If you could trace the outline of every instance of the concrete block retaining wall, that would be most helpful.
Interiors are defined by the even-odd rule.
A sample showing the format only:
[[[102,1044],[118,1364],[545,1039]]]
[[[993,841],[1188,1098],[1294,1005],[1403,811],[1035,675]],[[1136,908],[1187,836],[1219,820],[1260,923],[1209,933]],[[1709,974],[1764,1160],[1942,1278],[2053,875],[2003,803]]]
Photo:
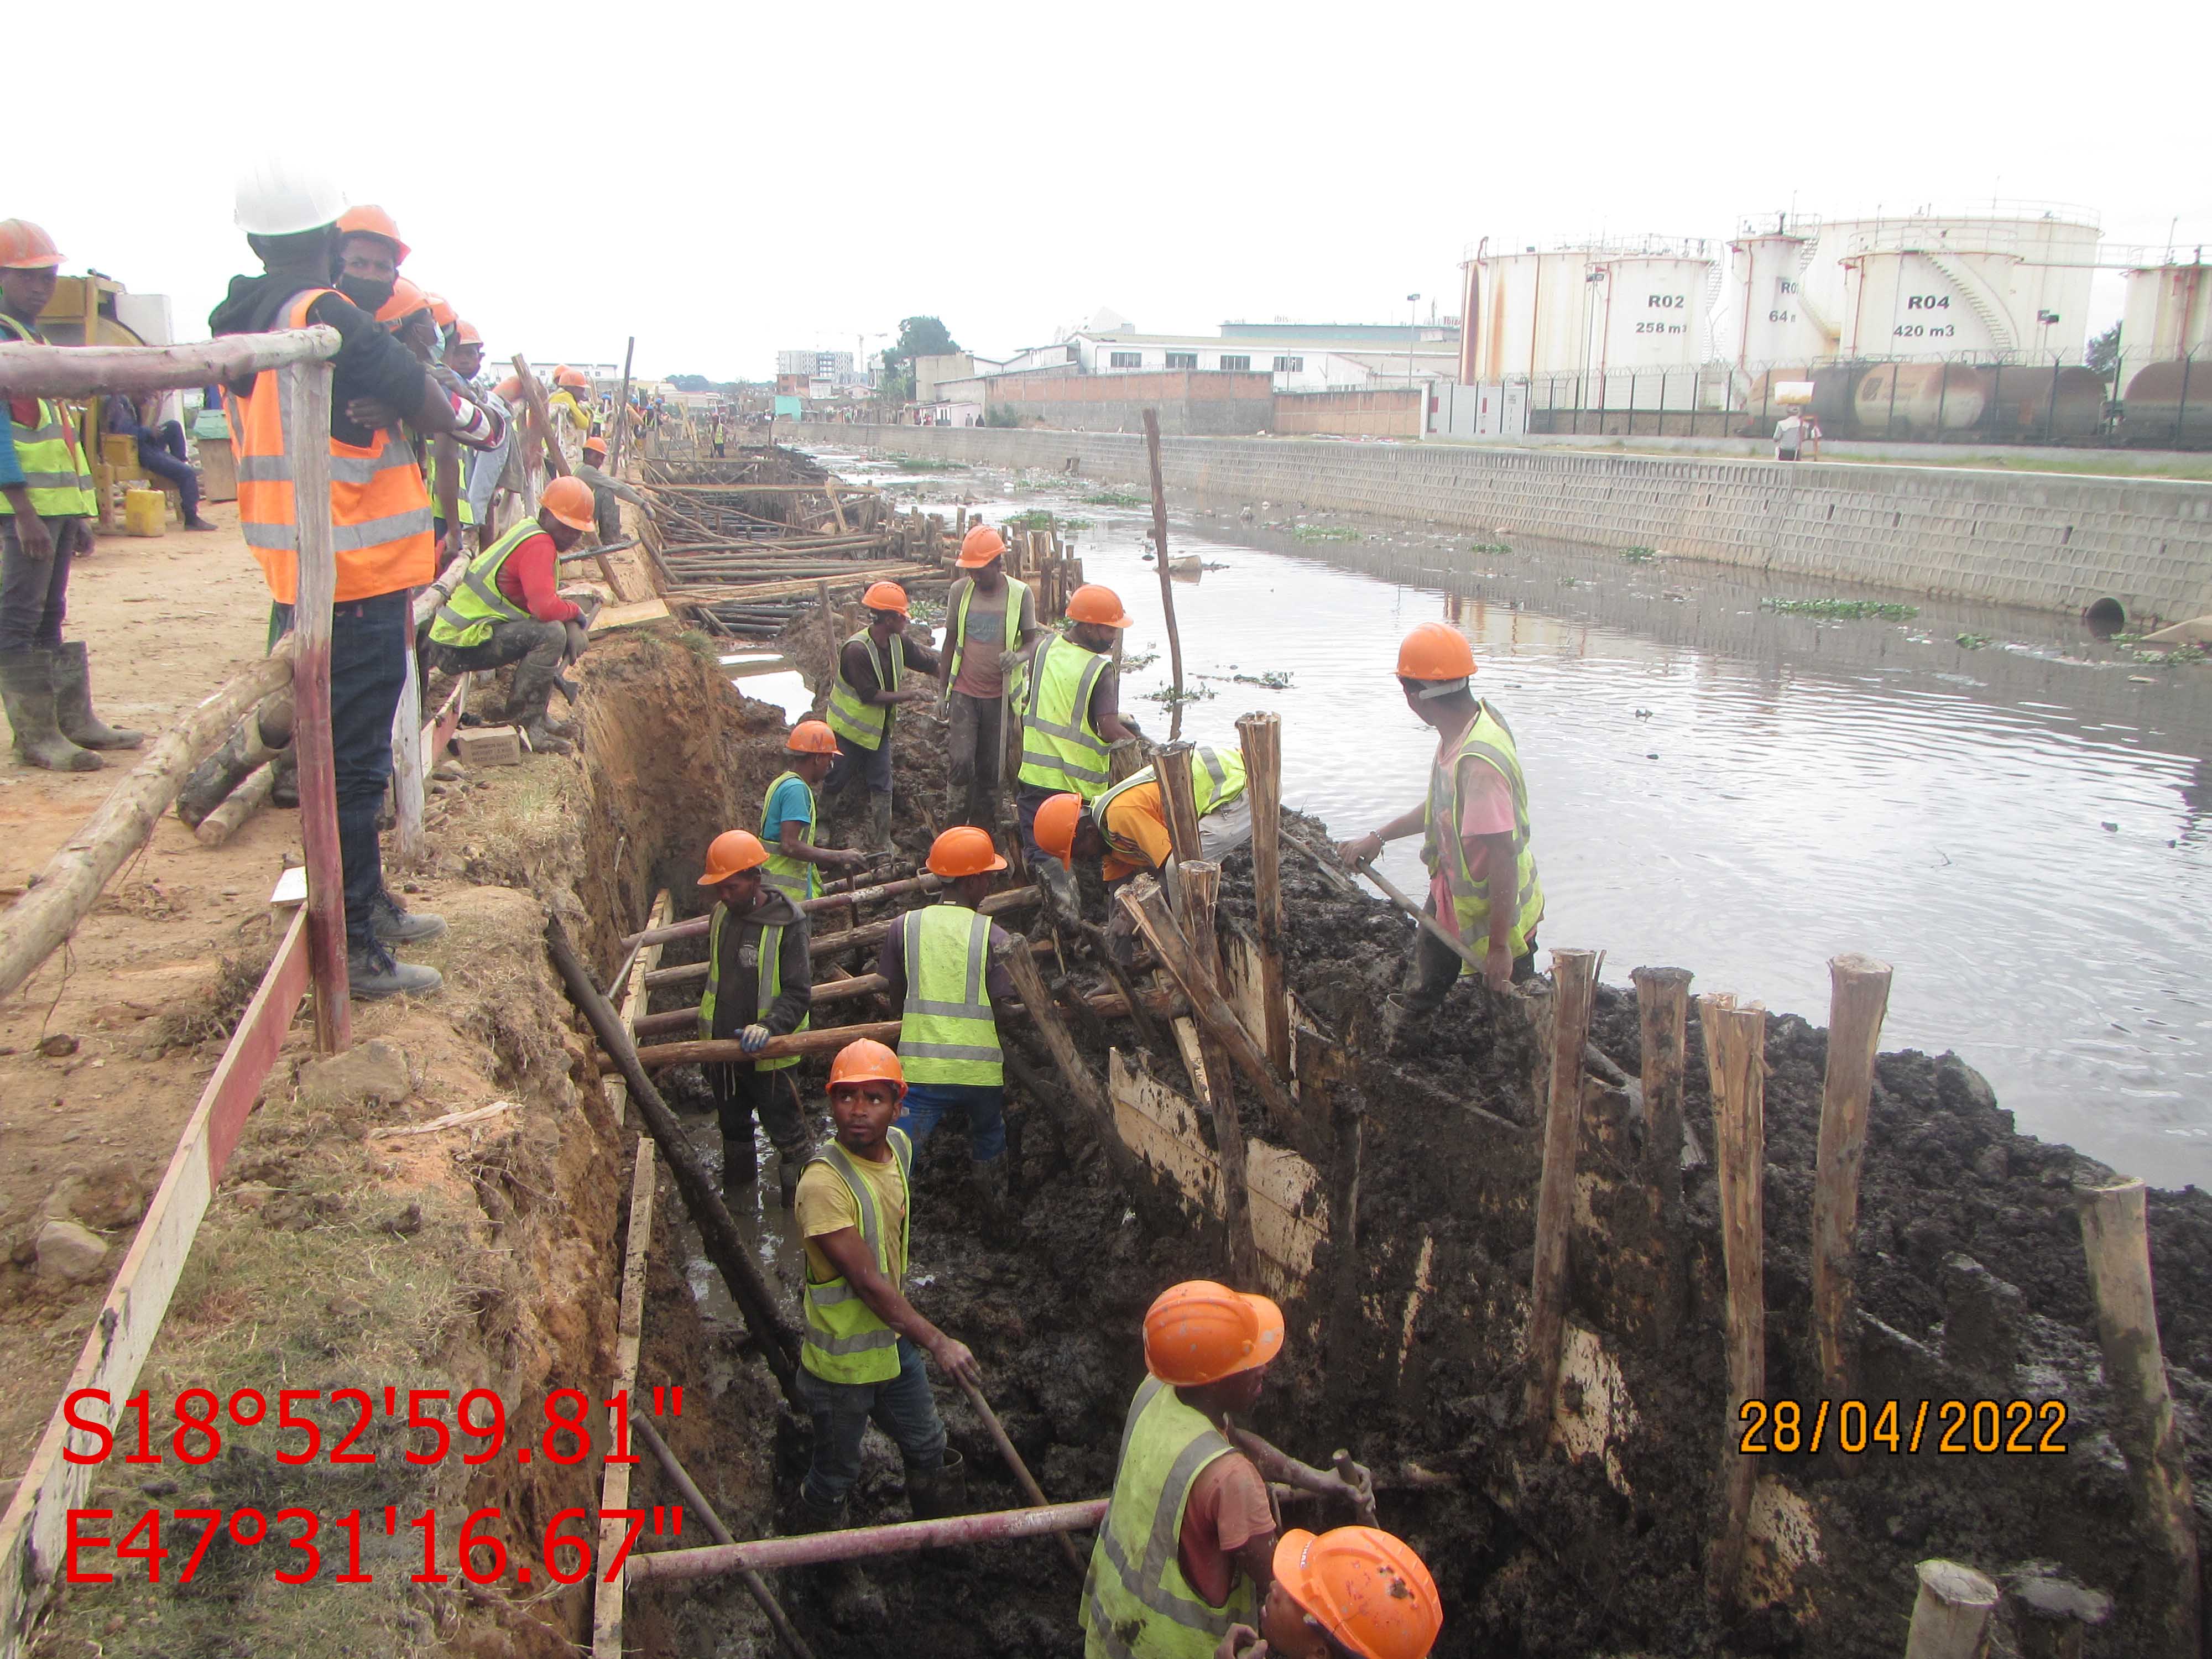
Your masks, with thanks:
[[[1449,526],[1486,539],[1522,535],[1607,546],[1648,545],[1668,553],[1792,576],[1862,583],[1917,593],[2073,613],[2106,596],[2124,605],[2130,623],[2212,614],[2212,484],[1988,471],[1602,454],[1486,446],[1361,445],[1292,439],[1177,437],[1163,440],[1163,468],[1169,484],[1197,491],[1213,506],[1272,501],[1276,509],[1332,510]],[[995,465],[1062,469],[1073,459],[1084,479],[1144,486],[1149,479],[1141,434],[805,423],[781,430],[808,441]]]

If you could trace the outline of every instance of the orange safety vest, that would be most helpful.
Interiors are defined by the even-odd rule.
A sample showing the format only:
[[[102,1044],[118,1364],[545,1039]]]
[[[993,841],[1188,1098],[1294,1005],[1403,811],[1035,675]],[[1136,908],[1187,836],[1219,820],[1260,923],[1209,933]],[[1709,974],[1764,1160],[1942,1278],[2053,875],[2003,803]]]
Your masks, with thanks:
[[[435,572],[432,513],[422,472],[411,447],[388,429],[378,429],[367,448],[330,437],[331,505],[337,603],[372,598],[430,583]],[[291,460],[286,445],[289,398],[281,370],[260,373],[248,398],[228,400],[237,470],[240,520],[244,538],[262,567],[273,599],[283,605],[295,602],[297,536]],[[307,290],[292,302],[283,325],[295,329],[307,326],[309,307],[328,289]]]

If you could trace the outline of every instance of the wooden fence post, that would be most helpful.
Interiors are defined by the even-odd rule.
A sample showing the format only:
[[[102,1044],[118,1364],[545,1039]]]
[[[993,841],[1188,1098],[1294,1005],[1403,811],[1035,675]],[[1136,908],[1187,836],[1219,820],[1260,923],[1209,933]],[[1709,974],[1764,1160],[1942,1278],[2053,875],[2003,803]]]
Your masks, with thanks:
[[[281,371],[289,398],[286,446],[292,472],[295,539],[295,732],[302,838],[308,885],[309,945],[317,1047],[326,1054],[351,1046],[343,867],[336,813],[330,665],[336,574],[331,514],[330,434],[331,372],[327,362],[295,363]]]
[[[1184,708],[1184,681],[1182,659],[1170,574],[1167,531],[1167,517],[1157,410],[1147,408],[1143,416],[1150,468],[1155,557],[1162,599],[1164,620],[1170,644],[1173,699],[1170,736],[1179,738]]]
[[[1221,1179],[1231,1282],[1244,1288],[1257,1288],[1258,1255],[1252,1227],[1247,1153],[1235,1098],[1234,1066],[1223,1048],[1201,1022],[1200,1030],[1206,1084],[1206,1102],[1214,1128]],[[1178,919],[1197,969],[1218,994],[1222,979],[1215,915],[1220,875],[1219,865],[1200,859],[1179,864]]]
[[[1863,956],[1842,955],[1831,959],[1832,999],[1812,1227],[1812,1308],[1816,1352],[1826,1398],[1839,1402],[1850,1394],[1850,1383],[1845,1343],[1854,1297],[1856,1222],[1874,1067],[1893,972],[1888,965]],[[1856,1460],[1839,1451],[1838,1462],[1847,1468]]]
[[[1907,1638],[1905,1659],[1976,1659],[1981,1651],[1984,1635],[2000,1596],[1996,1585],[1984,1575],[1959,1563],[1931,1559],[1917,1564],[1918,1589]]]
[[[1270,1060],[1285,1078],[1292,1073],[1292,1054],[1286,979],[1283,955],[1285,921],[1280,877],[1280,716],[1268,712],[1243,714],[1237,722],[1247,773],[1247,793],[1250,803],[1255,908],[1261,960],[1265,1023],[1264,1040]]]
[[[1191,769],[1192,744],[1177,740],[1156,750],[1153,763],[1175,860],[1179,865],[1200,857],[1200,846]]]
[[[1529,1311],[1525,1345],[1524,1425],[1532,1453],[1540,1454],[1549,1431],[1559,1376],[1566,1298],[1575,1171],[1581,1119],[1583,1054],[1602,953],[1584,950],[1554,950],[1550,957],[1554,984],[1550,1042],[1550,1077],[1537,1208]]]
[[[1641,1038],[1641,1081],[1646,1112],[1644,1177],[1654,1196],[1655,1221],[1653,1247],[1661,1255],[1661,1297],[1654,1318],[1654,1334],[1662,1352],[1671,1346],[1686,1311],[1686,1273],[1680,1241],[1683,1133],[1682,1103],[1686,1044],[1686,1016],[1691,971],[1681,968],[1638,966],[1631,974],[1638,994]]]
[[[1764,1395],[1765,1371],[1763,1275],[1763,1106],[1765,1009],[1756,1002],[1739,1008],[1732,994],[1706,994],[1698,999],[1712,1096],[1726,1277],[1726,1319],[1729,1386],[1728,1410],[1721,1442],[1719,1481],[1724,1510],[1709,1560],[1708,1593],[1717,1601],[1734,1601],[1747,1545],[1748,1516],[1759,1469],[1755,1457],[1740,1452],[1742,1405]]]

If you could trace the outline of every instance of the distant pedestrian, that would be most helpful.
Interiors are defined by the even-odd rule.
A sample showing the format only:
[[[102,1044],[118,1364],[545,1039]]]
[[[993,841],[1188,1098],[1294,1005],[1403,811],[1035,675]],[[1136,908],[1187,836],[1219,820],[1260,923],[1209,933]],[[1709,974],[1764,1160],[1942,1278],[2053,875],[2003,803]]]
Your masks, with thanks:
[[[1810,448],[1810,459],[1817,460],[1820,430],[1811,415],[1791,410],[1776,427],[1774,435],[1777,460],[1793,462],[1798,460],[1802,451]]]

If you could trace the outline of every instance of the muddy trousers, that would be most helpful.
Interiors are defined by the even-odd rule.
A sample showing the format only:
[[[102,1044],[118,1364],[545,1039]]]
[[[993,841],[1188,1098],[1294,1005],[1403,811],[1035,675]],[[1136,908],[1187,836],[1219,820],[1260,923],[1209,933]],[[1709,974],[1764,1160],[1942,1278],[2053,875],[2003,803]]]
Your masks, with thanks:
[[[21,550],[12,514],[0,517],[0,652],[59,648],[66,606],[66,593],[82,520],[76,517],[45,517],[54,549],[50,560],[33,560]]]
[[[898,1447],[908,1479],[934,1474],[945,1463],[945,1431],[936,1407],[921,1351],[910,1340],[901,1336],[896,1345],[901,1367],[897,1376],[880,1382],[859,1384],[829,1382],[802,1366],[797,1372],[797,1388],[808,1409],[813,1429],[813,1450],[802,1490],[805,1501],[819,1509],[830,1510],[842,1504],[860,1476],[862,1437],[872,1418]]]
[[[1455,982],[1468,968],[1463,959],[1424,928],[1416,933],[1413,966],[1405,998],[1406,1006],[1415,1013],[1431,1013],[1442,1006]],[[1536,941],[1533,936],[1528,941],[1528,951],[1511,963],[1512,983],[1522,984],[1534,978]],[[1435,915],[1433,902],[1424,907],[1426,914]]]
[[[527,674],[519,669],[507,713],[510,720],[526,724],[544,719],[552,689],[552,675],[558,672],[568,644],[565,623],[532,620],[495,623],[488,637],[474,646],[457,647],[431,641],[424,650],[424,662],[430,670],[450,674],[492,670],[520,662],[534,672]],[[517,702],[536,706],[516,708]]]
[[[1004,769],[1005,741],[1002,699],[973,697],[956,690],[950,697],[950,725],[947,739],[949,805],[964,805],[965,821],[978,827],[994,828],[994,811]]]
[[[746,1063],[714,1063],[702,1067],[717,1109],[724,1148],[726,1173],[736,1167],[739,1180],[752,1178],[744,1173],[748,1165],[757,1171],[754,1125],[756,1119],[767,1128],[772,1146],[787,1159],[802,1158],[812,1150],[789,1068],[763,1072]]]

